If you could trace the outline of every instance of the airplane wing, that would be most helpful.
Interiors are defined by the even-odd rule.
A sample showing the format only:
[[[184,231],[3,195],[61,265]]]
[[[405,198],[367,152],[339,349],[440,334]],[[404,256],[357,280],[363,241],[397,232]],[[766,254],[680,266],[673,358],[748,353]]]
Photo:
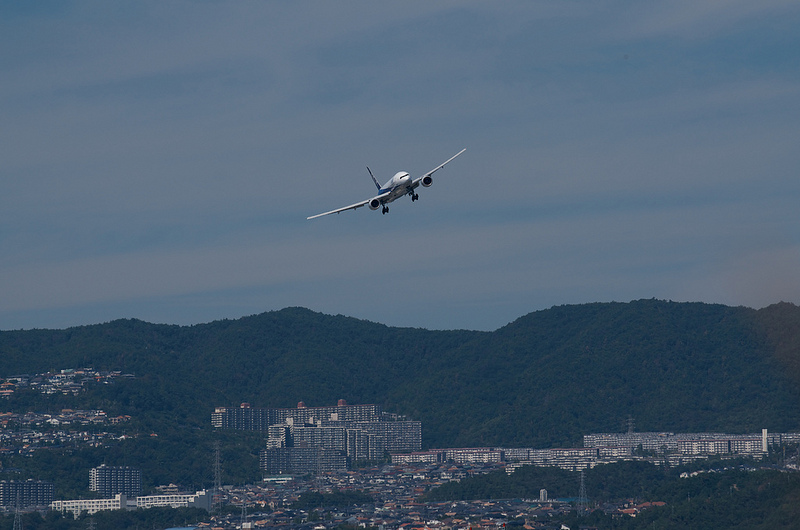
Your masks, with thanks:
[[[467,150],[463,149],[452,157],[432,170],[426,173],[422,176],[414,179],[411,185],[412,189],[416,189],[425,178],[431,178],[432,174],[441,169],[447,164],[453,160],[461,154]]]
[[[354,210],[358,208],[362,207],[368,204],[371,201],[368,199],[348,206],[330,211],[323,213],[307,217],[307,220],[313,219],[319,217],[331,214],[338,213],[349,210]]]
[[[308,217],[307,216],[307,220],[331,214],[338,213],[349,210],[354,210],[361,207],[367,205],[374,200],[378,200],[382,205],[384,199],[390,195],[390,192],[386,192],[369,199],[365,200],[348,206]],[[379,206],[375,206],[376,209]]]

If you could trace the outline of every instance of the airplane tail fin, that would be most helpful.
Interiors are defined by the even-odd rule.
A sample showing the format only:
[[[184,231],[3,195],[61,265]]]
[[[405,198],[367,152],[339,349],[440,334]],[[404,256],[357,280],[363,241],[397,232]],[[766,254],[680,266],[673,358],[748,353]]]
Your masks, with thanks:
[[[369,167],[367,165],[367,169],[372,179],[376,186],[379,191],[381,190],[381,187],[377,180],[376,180]]]

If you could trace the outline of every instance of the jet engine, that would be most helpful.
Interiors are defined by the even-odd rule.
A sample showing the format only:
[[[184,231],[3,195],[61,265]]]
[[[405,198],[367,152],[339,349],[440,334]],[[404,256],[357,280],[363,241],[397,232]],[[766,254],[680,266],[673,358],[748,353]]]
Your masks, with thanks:
[[[368,205],[371,210],[376,210],[381,207],[381,203],[379,199],[375,198],[374,198],[369,201]]]
[[[432,185],[433,181],[433,180],[432,176],[428,175],[427,175],[422,178],[421,182],[422,186],[426,187],[430,187]]]

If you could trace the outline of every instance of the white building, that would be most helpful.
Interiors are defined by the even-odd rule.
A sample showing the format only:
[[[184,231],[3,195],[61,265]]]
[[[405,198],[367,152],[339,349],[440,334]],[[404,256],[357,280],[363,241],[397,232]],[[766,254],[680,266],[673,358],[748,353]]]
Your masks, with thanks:
[[[392,454],[391,457],[392,464],[398,465],[398,464],[421,463],[438,463],[441,459],[441,451],[426,451],[422,452],[417,452],[397,454]]]
[[[51,510],[63,512],[72,512],[77,519],[83,511],[90,515],[103,510],[111,510],[162,507],[168,506],[173,508],[186,507],[195,507],[209,510],[211,505],[211,496],[205,489],[192,494],[170,494],[133,497],[129,498],[124,494],[117,494],[114,498],[106,499],[89,499],[54,501],[50,505]]]
[[[206,490],[198,491],[194,494],[167,494],[147,496],[139,496],[129,501],[129,507],[131,507],[131,503],[135,502],[135,507],[138,508],[164,507],[168,506],[173,508],[186,507],[195,507],[209,510],[211,505],[211,496]]]
[[[126,509],[128,506],[128,499],[126,495],[122,494],[117,494],[114,498],[108,499],[89,499],[71,500],[55,501],[50,504],[51,510],[63,512],[72,512],[76,520],[83,511],[90,515],[103,510],[111,510]]]

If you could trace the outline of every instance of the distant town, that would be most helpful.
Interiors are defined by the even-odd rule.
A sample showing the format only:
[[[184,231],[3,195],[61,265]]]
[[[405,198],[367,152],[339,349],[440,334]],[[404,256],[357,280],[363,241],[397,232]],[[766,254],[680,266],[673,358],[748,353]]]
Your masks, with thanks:
[[[100,371],[89,368],[79,368],[77,369],[62,369],[58,371],[33,374],[24,374],[7,377],[0,385],[0,397],[8,397],[14,394],[18,389],[29,388],[45,394],[76,394],[85,389],[85,385],[90,382],[102,384],[111,384],[119,378],[130,379],[134,378],[134,374],[125,374],[120,371]]]
[[[98,426],[116,425],[130,421],[131,417],[127,415],[109,416],[105,411],[97,409],[88,410],[63,409],[59,412],[28,412],[22,413],[0,412],[0,454],[16,454],[27,455],[37,450],[68,446],[75,447],[81,446],[94,447],[104,446],[120,439],[120,434],[96,430]],[[66,369],[53,372],[17,375],[6,378],[0,384],[0,398],[9,398],[21,389],[27,389],[50,395],[55,394],[76,394],[82,391],[87,383],[111,384],[118,378],[134,378],[133,374],[124,374],[118,371],[97,371],[90,368]]]
[[[384,410],[378,405],[350,405],[341,399],[335,406],[308,407],[301,401],[296,408],[257,408],[244,403],[236,407],[216,407],[210,417],[214,429],[263,432],[265,441],[259,460],[263,483],[236,487],[222,485],[218,465],[213,489],[189,492],[174,484],[161,486],[157,495],[141,495],[142,473],[134,466],[93,468],[87,478],[89,489],[104,498],[55,500],[53,483],[30,480],[0,480],[0,506],[5,510],[53,510],[77,516],[105,510],[147,508],[156,506],[199,507],[210,511],[209,520],[198,527],[229,528],[268,528],[306,523],[319,530],[343,524],[394,529],[421,522],[428,528],[458,528],[500,526],[512,520],[534,529],[534,523],[574,509],[574,499],[551,499],[544,487],[535,498],[528,499],[420,504],[418,496],[434,487],[502,469],[510,475],[523,466],[556,467],[576,473],[603,464],[632,460],[672,466],[715,456],[724,459],[746,456],[760,459],[772,449],[800,443],[800,433],[770,433],[766,429],[754,434],[640,432],[585,434],[582,447],[548,449],[495,447],[422,449],[422,423]],[[100,425],[129,421],[127,416],[110,418],[101,410],[64,410],[59,414],[0,414],[2,450],[22,452],[59,444],[101,444],[114,439],[111,435],[57,429],[63,425]],[[88,369],[10,378],[2,385],[27,386],[46,392],[73,392],[88,380],[102,382],[125,376],[116,371],[102,374]],[[370,496],[374,502],[358,507],[331,510],[325,514],[292,508],[304,493],[312,492],[358,491]],[[632,516],[657,504],[625,501],[603,507],[608,514]],[[224,504],[240,506],[242,515],[225,515],[218,510]],[[324,515],[324,521],[310,522]]]
[[[309,408],[302,401],[296,409],[271,409],[253,408],[245,402],[237,408],[217,407],[212,415],[212,426],[222,429],[261,431],[267,436],[266,448],[261,452],[261,467],[265,474],[297,474],[347,470],[350,462],[376,460],[379,454],[389,453],[393,464],[400,465],[421,463],[430,464],[453,462],[459,464],[502,464],[509,473],[523,465],[555,467],[571,471],[580,471],[597,465],[628,460],[646,460],[658,465],[665,463],[673,466],[713,456],[763,456],[773,447],[800,443],[800,433],[769,433],[766,429],[754,434],[639,432],[596,434],[586,434],[581,448],[513,448],[491,447],[434,449],[422,452],[422,423],[384,412],[376,405],[348,405],[343,399],[335,406]]]

